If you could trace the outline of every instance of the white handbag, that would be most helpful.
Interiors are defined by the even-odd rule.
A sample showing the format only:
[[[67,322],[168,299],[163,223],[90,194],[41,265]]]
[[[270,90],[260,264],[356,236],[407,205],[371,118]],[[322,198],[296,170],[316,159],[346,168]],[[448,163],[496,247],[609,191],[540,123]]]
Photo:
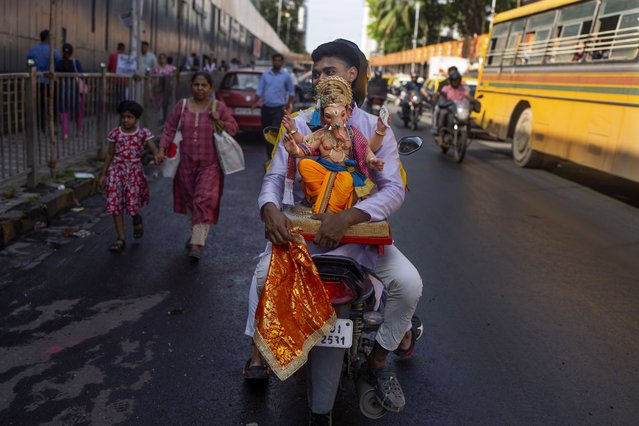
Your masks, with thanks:
[[[224,174],[227,175],[241,171],[245,169],[245,162],[242,149],[238,142],[230,135],[225,130],[220,132],[215,132],[215,144],[221,169]]]
[[[189,99],[184,99],[182,105],[179,122],[173,139],[172,144],[175,145],[174,154],[172,151],[172,147],[170,146],[168,151],[172,156],[167,155],[164,159],[160,166],[162,176],[168,178],[174,178],[178,168],[180,160],[180,144],[183,138],[181,130],[181,126],[184,110]]]
[[[217,130],[214,135],[215,146],[217,151],[218,159],[222,172],[227,175],[245,170],[245,162],[242,149],[240,145],[233,137],[223,130]],[[214,97],[212,101],[212,111],[215,112],[217,108],[217,101]]]

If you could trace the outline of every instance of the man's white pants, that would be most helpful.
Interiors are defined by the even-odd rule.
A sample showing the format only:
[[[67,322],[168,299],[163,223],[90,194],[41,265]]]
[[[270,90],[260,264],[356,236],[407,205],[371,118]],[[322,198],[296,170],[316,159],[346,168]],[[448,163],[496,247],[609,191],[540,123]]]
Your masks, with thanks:
[[[397,349],[404,335],[411,327],[411,319],[415,311],[419,300],[422,294],[422,280],[417,270],[409,260],[394,246],[385,246],[384,255],[378,257],[375,272],[386,287],[388,294],[384,311],[384,321],[377,333],[376,340],[385,350],[392,351]],[[246,325],[245,334],[252,337],[255,330],[255,315],[260,293],[264,285],[268,272],[272,247],[270,241],[256,268],[252,278],[249,294],[248,316]]]

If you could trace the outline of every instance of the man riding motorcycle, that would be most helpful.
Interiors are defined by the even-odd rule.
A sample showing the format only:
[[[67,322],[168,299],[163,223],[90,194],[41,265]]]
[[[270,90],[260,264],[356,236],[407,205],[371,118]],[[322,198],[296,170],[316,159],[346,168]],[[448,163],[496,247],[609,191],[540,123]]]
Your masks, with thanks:
[[[441,99],[449,101],[460,101],[465,98],[471,101],[474,100],[467,89],[462,84],[462,77],[460,73],[454,70],[449,76],[449,80],[450,84],[443,87],[441,93]],[[435,134],[439,134],[439,129],[446,124],[447,117],[450,112],[447,108],[440,108],[437,119],[437,126],[435,130]]]
[[[438,99],[442,96],[442,92],[443,88],[450,85],[450,75],[456,72],[459,73],[457,66],[450,66],[447,70],[447,78],[439,83],[437,87],[437,90],[431,102],[434,106],[432,119],[431,132],[432,134],[436,135],[437,133],[438,126],[437,126],[439,114],[439,107],[437,103]]]
[[[420,75],[416,72],[411,73],[411,81],[407,82],[402,88],[402,91],[400,95],[400,104],[402,111],[402,117],[406,117],[410,116],[410,104],[409,102],[411,93],[415,93],[427,98],[428,94],[423,86],[423,82],[420,82]]]
[[[422,292],[422,280],[416,268],[395,246],[386,246],[383,257],[378,255],[375,247],[356,244],[339,244],[348,227],[359,223],[386,219],[402,205],[406,193],[400,173],[400,165],[395,137],[392,130],[388,128],[381,147],[375,154],[386,160],[385,169],[370,176],[379,190],[366,199],[360,200],[352,207],[339,213],[324,213],[316,217],[322,222],[313,242],[307,244],[311,253],[325,252],[350,257],[363,265],[370,265],[387,288],[388,296],[384,313],[384,321],[377,332],[375,344],[367,360],[368,372],[373,379],[378,401],[385,409],[397,412],[405,406],[405,399],[393,368],[386,364],[387,354],[392,351],[401,356],[411,356],[416,342],[421,334],[421,325],[412,324],[411,320]],[[253,337],[256,306],[258,302],[258,289],[262,288],[267,276],[272,244],[285,244],[292,240],[290,220],[282,213],[288,155],[282,142],[274,151],[273,161],[264,178],[258,201],[261,215],[265,223],[265,236],[269,241],[253,276],[249,297],[249,311],[245,334]],[[312,76],[314,85],[327,76],[337,75],[351,82],[356,102],[362,102],[365,91],[367,61],[354,43],[344,40],[337,40],[319,46],[312,54],[314,63]],[[348,123],[356,127],[368,139],[375,131],[377,118],[361,110],[355,103]],[[246,378],[256,378],[266,370],[255,345],[243,372]],[[311,114],[302,111],[294,120],[296,130],[305,136],[311,133],[308,122]],[[304,197],[298,178],[294,180],[294,196],[296,201],[301,201]],[[329,413],[311,413],[311,418],[318,416],[331,419]]]

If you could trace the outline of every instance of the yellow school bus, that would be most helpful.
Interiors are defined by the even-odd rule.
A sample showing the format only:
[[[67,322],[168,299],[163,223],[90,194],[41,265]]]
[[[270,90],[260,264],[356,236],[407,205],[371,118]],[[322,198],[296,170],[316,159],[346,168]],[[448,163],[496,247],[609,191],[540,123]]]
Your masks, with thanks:
[[[483,128],[493,136],[512,143],[513,160],[522,167],[542,167],[552,163],[553,157],[562,159],[639,182],[639,63],[637,57],[639,46],[639,0],[545,0],[496,15],[483,59],[477,96],[482,101],[482,111],[475,116]]]

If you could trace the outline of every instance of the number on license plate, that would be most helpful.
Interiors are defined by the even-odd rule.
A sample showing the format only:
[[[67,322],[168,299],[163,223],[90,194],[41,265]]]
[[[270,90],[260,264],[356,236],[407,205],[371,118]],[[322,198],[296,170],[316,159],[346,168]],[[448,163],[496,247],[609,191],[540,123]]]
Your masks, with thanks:
[[[326,336],[323,336],[316,344],[316,346],[342,348],[350,348],[352,344],[353,322],[348,319],[342,319],[338,319],[333,327]]]
[[[254,109],[246,108],[235,108],[235,114],[242,115],[260,115],[261,113],[259,108]]]

